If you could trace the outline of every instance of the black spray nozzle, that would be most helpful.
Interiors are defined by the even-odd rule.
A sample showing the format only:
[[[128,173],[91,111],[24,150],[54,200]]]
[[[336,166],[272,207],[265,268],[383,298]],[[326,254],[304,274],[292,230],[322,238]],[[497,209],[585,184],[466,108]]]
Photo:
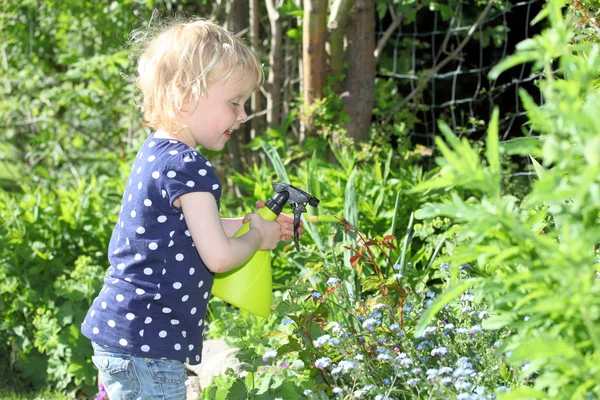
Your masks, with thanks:
[[[319,203],[318,199],[306,192],[290,184],[274,182],[272,185],[276,193],[272,198],[267,201],[266,206],[278,216],[286,203],[292,206],[294,217],[294,237],[296,250],[299,251],[299,235],[298,230],[302,213],[307,211],[306,206],[307,204],[317,208]]]

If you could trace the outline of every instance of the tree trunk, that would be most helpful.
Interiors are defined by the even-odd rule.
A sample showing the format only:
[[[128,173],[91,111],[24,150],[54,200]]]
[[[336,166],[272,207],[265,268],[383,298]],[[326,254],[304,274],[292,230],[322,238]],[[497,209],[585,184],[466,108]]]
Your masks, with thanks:
[[[256,52],[260,54],[259,49],[261,48],[260,43],[260,29],[259,0],[249,0],[249,30],[252,47]],[[255,139],[257,135],[262,133],[264,129],[264,120],[262,116],[252,118],[250,123],[251,125],[250,135],[249,139],[251,140]],[[253,93],[251,99],[251,108],[253,113],[259,113],[262,109],[262,94],[258,91]]]
[[[331,72],[335,80],[333,88],[334,92],[338,94],[342,91],[342,82],[341,78],[344,72],[343,68],[344,60],[344,32],[347,20],[352,6],[355,0],[335,0],[333,4],[329,21],[327,26],[330,34],[330,66]]]
[[[227,144],[227,148],[231,163],[235,171],[243,174],[245,166],[245,157],[243,147],[246,143],[246,136],[241,132],[246,130],[244,124],[237,134],[233,135],[231,140]],[[246,0],[232,0],[231,3],[226,25],[227,29],[233,32],[237,32],[247,27],[248,16],[246,10],[248,9]]]
[[[326,36],[327,9],[328,3],[326,0],[304,0],[303,42],[304,105],[310,106],[315,100],[322,98],[323,89],[326,82],[326,54],[325,50]],[[307,132],[312,131],[312,118],[305,118],[305,123]]]
[[[374,88],[375,70],[375,58],[374,54],[376,42],[375,37],[375,8],[373,0],[357,0],[346,29],[347,46],[346,51],[346,59],[348,63],[348,69],[345,84],[345,91],[349,94],[344,99],[346,109],[349,114],[350,121],[347,127],[348,136],[353,138],[357,142],[368,139],[369,130],[375,98]]]
[[[267,81],[267,89],[268,93],[267,100],[267,125],[271,128],[281,125],[281,94],[283,66],[282,45],[282,24],[280,15],[277,9],[276,0],[266,0],[266,3],[271,30],[271,47],[269,57],[269,73]]]

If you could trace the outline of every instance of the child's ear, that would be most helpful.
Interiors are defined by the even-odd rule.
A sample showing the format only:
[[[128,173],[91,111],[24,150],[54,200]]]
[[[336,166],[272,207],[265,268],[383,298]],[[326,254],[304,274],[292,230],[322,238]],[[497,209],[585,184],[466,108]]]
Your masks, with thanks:
[[[180,112],[186,113],[190,112],[190,107],[191,93],[187,93],[183,101],[183,103],[181,107]]]

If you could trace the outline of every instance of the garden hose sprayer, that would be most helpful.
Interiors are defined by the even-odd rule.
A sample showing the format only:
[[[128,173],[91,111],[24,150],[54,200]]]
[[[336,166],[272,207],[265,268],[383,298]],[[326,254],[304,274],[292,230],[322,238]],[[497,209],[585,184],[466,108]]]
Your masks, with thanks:
[[[271,256],[268,250],[259,250],[244,264],[228,272],[216,274],[212,289],[212,294],[233,305],[258,316],[267,317],[271,309],[272,289]],[[293,223],[295,247],[299,252],[299,229],[302,213],[307,211],[306,205],[317,207],[319,203],[318,199],[304,191],[289,184],[276,182],[272,184],[275,193],[257,213],[266,220],[275,220],[282,210],[286,203],[292,206],[294,217]],[[233,237],[238,237],[249,231],[250,223],[246,221]]]

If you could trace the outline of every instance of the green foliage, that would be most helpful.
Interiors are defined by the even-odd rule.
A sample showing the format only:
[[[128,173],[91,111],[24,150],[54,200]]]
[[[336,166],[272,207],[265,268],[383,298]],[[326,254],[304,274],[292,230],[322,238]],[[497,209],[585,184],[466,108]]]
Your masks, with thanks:
[[[91,350],[89,343],[79,332],[79,326],[83,320],[87,308],[101,286],[105,268],[105,251],[116,214],[117,200],[108,194],[114,187],[106,177],[97,179],[93,176],[87,180],[54,182],[53,187],[37,186],[22,186],[22,194],[0,193],[0,238],[5,245],[0,250],[0,307],[3,311],[0,333],[2,353],[9,354],[13,348],[15,366],[23,378],[29,379],[36,387],[50,385],[61,390],[74,390],[94,386],[95,377],[93,368],[89,361]]]
[[[487,318],[481,291],[467,296],[459,296],[476,281],[466,269],[461,269],[458,277],[464,287],[449,299],[451,292],[442,292],[443,311],[430,307],[437,295],[415,277],[416,272],[409,263],[400,275],[401,265],[391,265],[391,260],[399,255],[391,237],[378,240],[362,237],[353,252],[350,269],[361,270],[358,295],[349,292],[344,284],[350,275],[338,245],[320,252],[308,275],[287,284],[289,289],[276,295],[276,309],[265,322],[264,333],[235,329],[228,329],[229,338],[237,346],[250,349],[237,356],[244,363],[241,376],[231,371],[226,375],[216,378],[203,394],[209,398],[237,393],[243,398],[260,399],[286,398],[279,390],[281,381],[294,393],[294,398],[318,399],[343,398],[360,398],[368,393],[369,398],[407,399],[412,398],[455,398],[459,394],[475,390],[479,395],[492,394],[500,387],[511,386],[517,379],[516,371],[504,363],[504,355],[496,350],[506,335],[507,331],[482,332],[480,323]],[[257,317],[234,313],[221,315],[218,323],[238,327],[242,324],[248,328],[258,324],[246,322]],[[416,326],[423,311],[433,314],[424,332]],[[444,288],[450,282],[450,272],[446,264],[442,264],[439,277]],[[344,230],[357,230],[350,225],[343,224]]]
[[[436,178],[415,188],[415,192],[426,192],[434,188],[467,188],[472,196],[464,200],[453,190],[448,201],[426,205],[417,214],[417,218],[448,217],[458,224],[457,246],[451,257],[457,266],[470,262],[470,269],[481,278],[471,283],[484,292],[493,309],[492,317],[483,324],[489,329],[508,328],[513,332],[504,349],[512,352],[509,362],[523,367],[523,378],[535,374],[528,388],[522,388],[506,398],[581,398],[600,395],[598,362],[600,355],[598,283],[598,221],[600,205],[600,168],[598,127],[600,123],[597,112],[600,96],[593,82],[600,68],[599,47],[595,44],[569,44],[573,34],[562,13],[562,2],[552,0],[537,19],[548,18],[552,27],[520,44],[519,51],[492,70],[490,74],[495,77],[505,69],[530,60],[546,75],[539,85],[545,100],[543,105],[538,105],[522,90],[521,95],[533,128],[542,135],[537,146],[541,151],[541,163],[533,163],[539,177],[526,197],[520,198],[503,193],[499,184],[502,172],[498,163],[500,155],[495,117],[490,123],[485,153],[487,164],[480,161],[478,149],[458,140],[447,128],[441,127],[450,146],[438,141],[445,158],[437,160],[442,168]],[[449,298],[440,297],[433,310],[440,309],[450,298],[466,289],[463,283],[456,282]],[[424,315],[420,325],[421,330],[433,316],[433,312]],[[459,271],[455,266],[452,276],[455,281]],[[552,72],[558,66],[558,73]]]

